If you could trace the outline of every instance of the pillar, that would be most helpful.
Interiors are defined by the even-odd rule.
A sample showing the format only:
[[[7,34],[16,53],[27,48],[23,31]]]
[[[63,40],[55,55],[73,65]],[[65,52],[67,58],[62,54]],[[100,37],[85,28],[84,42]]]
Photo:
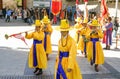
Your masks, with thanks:
[[[25,9],[27,8],[27,0],[22,0],[22,8]]]
[[[2,0],[0,0],[0,11],[3,7],[3,5]]]

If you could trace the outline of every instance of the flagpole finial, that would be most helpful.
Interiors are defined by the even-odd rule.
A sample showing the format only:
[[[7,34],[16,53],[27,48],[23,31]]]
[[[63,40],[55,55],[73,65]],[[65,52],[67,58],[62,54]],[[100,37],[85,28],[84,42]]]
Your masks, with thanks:
[[[5,38],[8,39],[10,37],[6,34],[5,33]]]

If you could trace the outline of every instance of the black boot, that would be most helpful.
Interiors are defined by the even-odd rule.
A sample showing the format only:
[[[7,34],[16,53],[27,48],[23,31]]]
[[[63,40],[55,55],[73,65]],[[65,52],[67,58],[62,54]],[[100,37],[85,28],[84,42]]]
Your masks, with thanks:
[[[91,67],[93,65],[93,61],[91,59],[90,63]]]
[[[43,72],[42,69],[38,69],[40,70],[40,74],[44,73]]]
[[[110,50],[110,46],[108,46],[108,50]]]
[[[49,60],[48,54],[46,54],[47,60]]]
[[[43,73],[42,70],[43,69],[39,69],[35,74],[36,75],[41,75]]]
[[[39,69],[40,68],[35,68],[34,73],[36,73]]]
[[[99,72],[98,65],[99,64],[95,64],[95,71],[98,72]]]
[[[105,48],[102,48],[106,50],[108,49],[108,45],[107,44]]]
[[[110,50],[110,46],[108,44],[106,48],[108,50]]]
[[[83,51],[80,52],[83,54]]]
[[[87,55],[85,51],[85,58],[87,58]]]

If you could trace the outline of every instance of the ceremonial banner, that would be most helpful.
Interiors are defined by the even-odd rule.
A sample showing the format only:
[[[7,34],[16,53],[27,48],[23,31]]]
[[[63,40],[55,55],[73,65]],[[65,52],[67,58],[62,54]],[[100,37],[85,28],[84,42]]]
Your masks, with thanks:
[[[84,0],[86,6],[88,4],[88,0]]]
[[[60,0],[52,0],[51,7],[51,12],[54,14],[52,15],[56,15],[59,14],[62,7],[62,1]]]
[[[76,5],[80,4],[79,3],[79,0],[76,0]]]
[[[84,2],[88,2],[88,0],[84,0]]]
[[[106,18],[108,14],[108,9],[106,5],[106,1],[105,0],[101,0],[101,16],[102,18]]]
[[[13,34],[9,37],[13,37],[12,36],[18,39],[20,39],[27,45],[28,45],[25,40],[24,36],[21,35],[21,33],[17,34]]]

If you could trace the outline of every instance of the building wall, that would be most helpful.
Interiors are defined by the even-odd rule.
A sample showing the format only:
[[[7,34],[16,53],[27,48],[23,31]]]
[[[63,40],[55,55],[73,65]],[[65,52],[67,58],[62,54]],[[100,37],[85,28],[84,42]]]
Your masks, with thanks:
[[[27,8],[30,8],[28,9],[33,8],[33,0],[27,0]]]

